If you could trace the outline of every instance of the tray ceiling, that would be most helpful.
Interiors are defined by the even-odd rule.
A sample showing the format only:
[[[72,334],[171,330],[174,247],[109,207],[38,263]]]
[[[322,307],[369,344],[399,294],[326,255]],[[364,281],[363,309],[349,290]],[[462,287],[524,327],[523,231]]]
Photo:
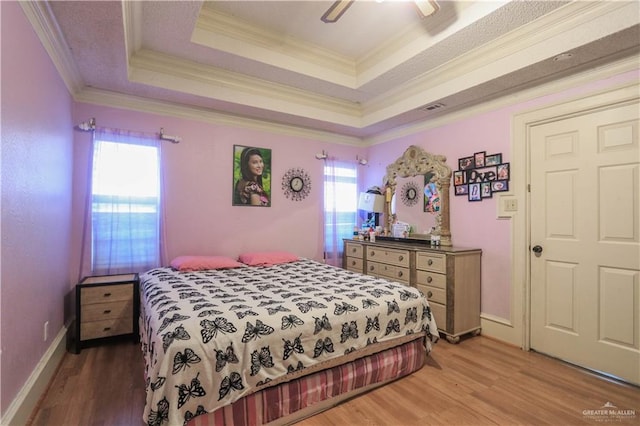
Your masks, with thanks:
[[[158,102],[224,118],[241,117],[295,126],[361,139],[426,120],[615,60],[639,54],[639,2],[535,1],[439,1],[440,10],[433,16],[420,20],[411,1],[356,1],[336,23],[326,24],[319,19],[332,2],[322,1],[105,1],[71,1],[29,2],[30,16],[40,16],[38,34],[47,34],[54,60],[77,100],[92,102]],[[557,54],[572,53],[567,60],[557,60]]]

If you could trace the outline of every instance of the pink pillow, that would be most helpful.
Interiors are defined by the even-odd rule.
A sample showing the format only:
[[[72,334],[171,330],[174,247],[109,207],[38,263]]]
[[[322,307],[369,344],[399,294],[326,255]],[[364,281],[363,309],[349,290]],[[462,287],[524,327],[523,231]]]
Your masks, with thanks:
[[[222,256],[179,256],[171,261],[170,266],[181,271],[194,271],[210,269],[220,269],[241,267],[245,265],[231,258]]]
[[[288,252],[281,252],[275,251],[273,252],[254,252],[244,253],[239,256],[240,262],[250,266],[269,266],[283,263],[287,263],[299,260],[299,257]]]

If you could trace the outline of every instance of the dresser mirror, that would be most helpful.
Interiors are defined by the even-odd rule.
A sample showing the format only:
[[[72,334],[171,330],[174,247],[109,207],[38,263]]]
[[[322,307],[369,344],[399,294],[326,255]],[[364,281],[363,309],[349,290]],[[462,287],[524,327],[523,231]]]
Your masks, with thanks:
[[[432,154],[413,144],[393,163],[388,165],[383,182],[386,192],[385,225],[387,229],[392,230],[394,222],[399,221],[411,224],[417,228],[413,232],[420,233],[434,226],[436,235],[440,235],[440,244],[444,246],[452,246],[449,213],[449,195],[452,171],[447,165],[445,156]],[[421,192],[417,194],[418,206],[413,198],[416,186]]]

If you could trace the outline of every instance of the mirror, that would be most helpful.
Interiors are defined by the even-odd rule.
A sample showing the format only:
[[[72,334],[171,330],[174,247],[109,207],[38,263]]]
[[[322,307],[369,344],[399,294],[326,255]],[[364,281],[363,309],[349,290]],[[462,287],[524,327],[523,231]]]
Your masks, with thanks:
[[[420,232],[424,229],[435,227],[435,234],[440,236],[440,245],[447,246],[452,246],[449,216],[449,194],[452,171],[446,163],[446,157],[429,153],[417,146],[412,145],[393,163],[387,166],[387,172],[383,182],[386,194],[385,224],[387,229],[391,230],[395,219],[417,226],[416,231]],[[417,201],[422,201],[426,204],[417,208],[413,198],[416,186],[425,195],[417,194]],[[426,210],[433,214],[425,214],[425,210]],[[429,222],[433,216],[433,225]],[[416,220],[416,214],[420,214]],[[408,214],[409,209],[412,213]]]

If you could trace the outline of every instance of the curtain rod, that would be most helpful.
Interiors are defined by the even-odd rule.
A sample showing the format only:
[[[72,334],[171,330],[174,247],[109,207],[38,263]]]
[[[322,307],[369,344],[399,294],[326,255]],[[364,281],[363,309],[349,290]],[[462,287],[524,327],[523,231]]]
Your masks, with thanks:
[[[176,144],[180,143],[181,139],[179,136],[166,135],[163,128],[159,128],[161,129],[157,135],[160,140],[168,141],[172,143]],[[85,131],[96,131],[96,122],[95,118],[91,118],[89,121],[80,123],[77,127],[78,130]]]

